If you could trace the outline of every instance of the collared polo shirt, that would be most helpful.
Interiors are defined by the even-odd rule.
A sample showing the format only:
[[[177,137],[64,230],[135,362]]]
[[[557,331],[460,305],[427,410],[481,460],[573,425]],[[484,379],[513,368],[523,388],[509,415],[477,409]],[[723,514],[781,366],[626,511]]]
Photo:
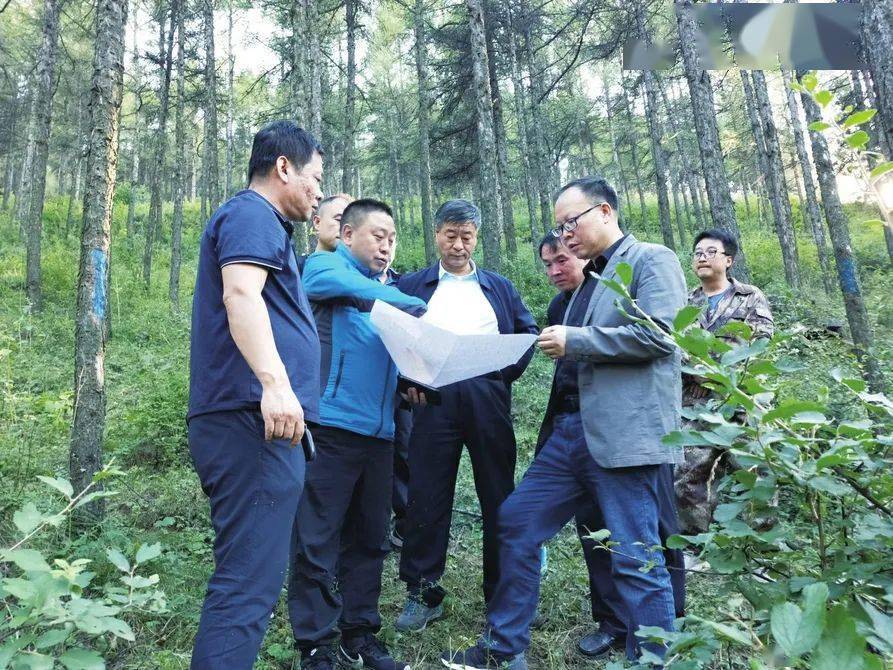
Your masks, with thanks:
[[[495,311],[481,288],[476,265],[472,262],[472,272],[466,275],[456,275],[446,271],[441,263],[439,267],[439,279],[437,287],[428,303],[428,311],[422,318],[427,322],[458,334],[499,334],[499,328]]]
[[[190,359],[190,393],[187,419],[202,413],[259,407],[263,388],[233,340],[223,299],[222,267],[236,263],[248,263],[266,268],[269,274],[261,294],[268,312],[275,345],[286,370],[291,386],[303,408],[305,420],[317,422],[319,417],[320,344],[310,305],[303,289],[291,240],[293,226],[272,204],[255,191],[247,189],[238,193],[214,212],[201,237],[198,269],[193,302]]]

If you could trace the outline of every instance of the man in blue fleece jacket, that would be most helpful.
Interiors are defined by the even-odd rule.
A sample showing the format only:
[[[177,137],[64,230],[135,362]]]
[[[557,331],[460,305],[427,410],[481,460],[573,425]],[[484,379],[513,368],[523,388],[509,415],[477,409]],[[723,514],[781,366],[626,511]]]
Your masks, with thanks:
[[[303,276],[304,287],[312,303],[322,350],[320,385],[320,425],[314,432],[318,455],[308,466],[303,497],[293,531],[288,603],[295,642],[302,654],[301,667],[322,670],[333,668],[339,660],[353,666],[385,670],[408,670],[408,665],[394,660],[376,635],[382,625],[378,609],[383,562],[388,553],[393,468],[394,406],[398,371],[369,320],[374,300],[381,300],[415,315],[425,312],[425,303],[379,281],[391,258],[396,232],[390,208],[379,200],[361,199],[350,204],[342,213],[341,240],[334,252],[317,252],[308,257]]]

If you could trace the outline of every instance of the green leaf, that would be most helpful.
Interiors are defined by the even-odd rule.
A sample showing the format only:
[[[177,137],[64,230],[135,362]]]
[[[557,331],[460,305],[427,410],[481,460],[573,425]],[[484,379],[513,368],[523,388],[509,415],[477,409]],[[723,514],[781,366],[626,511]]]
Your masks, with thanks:
[[[791,424],[810,425],[821,425],[828,424],[829,422],[828,418],[820,412],[812,411],[806,411],[800,412],[791,417]]]
[[[802,93],[806,91],[807,89],[798,82],[794,81],[792,81],[790,87],[793,91]]]
[[[668,537],[665,542],[666,549],[682,549],[689,546],[690,542],[681,535],[675,534]]]
[[[819,476],[811,479],[807,482],[808,486],[818,491],[824,492],[836,497],[839,497],[852,494],[852,490],[849,486],[838,480],[828,476]]]
[[[65,641],[69,637],[70,632],[64,629],[51,629],[42,634],[35,643],[35,647],[38,649],[42,649],[55,646]]]
[[[816,121],[808,124],[808,129],[813,131],[820,132],[831,128],[831,125],[825,122],[821,121]]]
[[[867,144],[870,139],[868,133],[863,130],[853,133],[845,138],[847,144],[852,148],[857,149]]]
[[[74,493],[73,488],[70,482],[64,479],[58,478],[54,478],[43,476],[37,476],[38,479],[62,493],[66,498],[70,500]]]
[[[108,549],[106,553],[107,557],[113,565],[123,572],[129,573],[131,569],[128,561],[122,552],[116,549]]]
[[[2,554],[2,560],[12,562],[25,572],[50,572],[51,568],[40,552],[32,549],[17,549]]]
[[[782,403],[777,407],[764,415],[763,420],[765,422],[781,419],[782,420],[789,419],[798,414],[811,411],[818,412],[823,412],[828,410],[825,406],[817,402],[809,401],[790,400]]]
[[[814,93],[814,98],[819,105],[823,108],[827,106],[832,100],[833,96],[831,92],[827,90],[820,90]]]
[[[714,513],[714,520],[721,523],[724,523],[733,519],[744,509],[745,504],[741,502],[737,502],[733,503],[725,503],[718,506],[717,507]]]
[[[722,637],[749,647],[753,644],[753,641],[747,633],[737,628],[730,625],[704,619],[694,615],[689,615],[685,618],[700,622],[708,626],[718,633]]]
[[[31,635],[25,635],[13,640],[0,647],[0,670],[4,670],[17,652],[32,643],[35,638]]]
[[[38,510],[34,504],[29,502],[21,509],[16,512],[13,516],[13,522],[22,534],[27,535],[36,528],[43,522],[44,518],[43,514]]]
[[[851,114],[843,123],[843,128],[845,129],[863,124],[871,120],[878,111],[874,109],[865,109]]]
[[[786,655],[794,659],[811,650],[819,640],[822,633],[823,620],[814,616],[806,616],[799,606],[791,602],[786,602],[774,606],[771,611],[770,622],[770,627],[773,637]]]
[[[94,651],[81,648],[73,648],[66,651],[59,659],[62,664],[69,670],[104,670],[106,666],[101,656]]]
[[[826,628],[810,659],[810,670],[863,670],[866,641],[857,633],[855,621],[847,611],[846,606],[838,603],[829,614]]]
[[[869,641],[873,646],[886,653],[893,656],[893,617],[886,615],[868,602],[860,598],[859,602],[862,607],[870,618],[874,635],[869,638]]]
[[[621,262],[615,267],[615,271],[625,285],[628,286],[631,284],[633,277],[633,268],[629,263]]]
[[[812,73],[804,74],[800,80],[801,84],[805,87],[807,91],[813,91],[817,85],[818,81],[816,75]]]
[[[870,173],[870,178],[874,178],[882,175],[892,170],[893,170],[893,161],[886,161],[879,164],[872,169]]]
[[[161,546],[159,542],[151,545],[142,544],[137,552],[135,559],[137,564],[143,564],[161,555]]]
[[[16,670],[52,670],[54,665],[54,661],[52,657],[33,652],[20,655],[16,660]]]
[[[674,320],[673,325],[675,330],[679,331],[683,330],[697,320],[701,311],[700,307],[693,305],[688,305],[679,310]]]

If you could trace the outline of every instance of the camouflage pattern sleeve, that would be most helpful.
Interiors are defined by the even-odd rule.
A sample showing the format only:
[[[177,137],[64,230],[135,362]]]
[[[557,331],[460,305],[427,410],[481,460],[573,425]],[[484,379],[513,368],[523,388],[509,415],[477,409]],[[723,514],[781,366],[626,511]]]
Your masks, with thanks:
[[[758,289],[754,287],[753,291],[748,297],[748,306],[745,321],[751,328],[755,338],[772,337],[774,330],[774,321],[771,309],[768,301],[765,295]]]

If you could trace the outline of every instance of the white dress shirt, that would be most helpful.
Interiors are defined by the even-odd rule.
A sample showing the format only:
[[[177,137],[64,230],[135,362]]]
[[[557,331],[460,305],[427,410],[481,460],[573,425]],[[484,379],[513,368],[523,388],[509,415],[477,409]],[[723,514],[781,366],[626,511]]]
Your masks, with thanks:
[[[472,272],[466,275],[455,275],[449,272],[440,264],[438,285],[428,304],[428,310],[422,318],[427,322],[458,334],[499,334],[497,318],[480,285],[476,265],[471,261]]]

